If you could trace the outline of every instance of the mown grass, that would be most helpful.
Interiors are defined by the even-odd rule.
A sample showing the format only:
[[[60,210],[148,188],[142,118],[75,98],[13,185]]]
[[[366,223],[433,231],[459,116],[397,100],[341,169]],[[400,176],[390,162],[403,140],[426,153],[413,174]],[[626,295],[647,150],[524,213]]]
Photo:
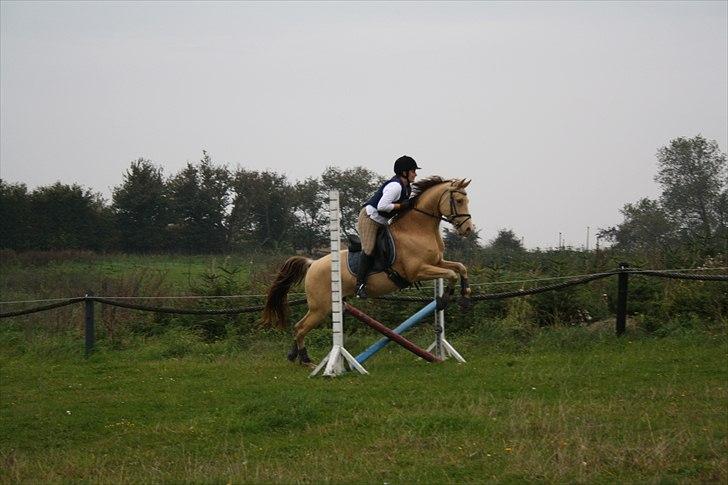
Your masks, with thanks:
[[[104,346],[86,361],[77,336],[26,336],[6,328],[0,335],[0,481],[23,482],[390,483],[546,482],[723,482],[728,478],[728,345],[725,336],[696,331],[660,338],[635,335],[619,338],[578,328],[541,331],[525,344],[501,346],[471,333],[453,341],[469,362],[426,365],[399,348],[389,348],[366,364],[371,376],[346,375],[335,379],[308,378],[308,370],[290,364],[283,358],[289,339],[260,339],[246,344],[229,339],[207,344],[180,330],[154,338],[130,340],[122,351]],[[375,337],[357,334],[346,346],[355,352]],[[319,358],[327,351],[325,339],[313,339],[321,342],[310,350]]]

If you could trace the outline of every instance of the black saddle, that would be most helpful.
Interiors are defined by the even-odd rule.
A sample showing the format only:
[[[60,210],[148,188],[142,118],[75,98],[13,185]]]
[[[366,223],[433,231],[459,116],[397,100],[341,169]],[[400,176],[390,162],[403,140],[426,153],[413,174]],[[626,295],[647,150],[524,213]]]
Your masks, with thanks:
[[[378,232],[375,253],[375,260],[368,274],[385,272],[392,281],[401,289],[412,286],[412,283],[395,271],[392,267],[396,257],[396,253],[394,241],[388,226],[382,226]],[[348,236],[349,241],[347,262],[349,269],[354,275],[358,274],[360,254],[362,250],[360,238],[356,235]]]
[[[396,257],[396,252],[393,238],[387,226],[382,226],[378,232],[375,253],[375,260],[368,274],[383,272],[390,268],[393,264]],[[348,235],[348,250],[349,250],[347,263],[350,271],[354,274],[358,274],[360,254],[362,250],[361,241],[358,235]]]

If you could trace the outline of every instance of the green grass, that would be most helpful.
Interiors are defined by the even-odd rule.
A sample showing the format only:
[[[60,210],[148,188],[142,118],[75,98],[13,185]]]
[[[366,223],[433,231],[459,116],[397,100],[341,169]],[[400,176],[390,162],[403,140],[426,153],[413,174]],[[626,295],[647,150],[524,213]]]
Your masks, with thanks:
[[[90,253],[57,254],[49,252],[34,260],[29,256],[24,256],[22,260],[7,259],[0,262],[0,287],[4,300],[83,296],[85,290],[91,290],[97,294],[128,296],[133,293],[146,296],[154,296],[161,292],[165,294],[189,294],[205,284],[204,274],[221,273],[221,267],[238,271],[232,278],[242,287],[250,286],[254,266],[268,270],[268,257],[257,258],[254,265],[250,256],[198,255],[133,255],[117,254],[101,255]]]
[[[453,342],[469,361],[462,366],[452,361],[439,365],[421,363],[400,348],[389,348],[366,363],[371,376],[348,375],[334,379],[308,378],[308,371],[283,359],[289,338],[241,345],[230,339],[208,344],[178,330],[149,340],[129,340],[122,351],[101,347],[88,361],[81,357],[82,340],[55,335],[29,338],[8,329],[0,333],[0,482],[131,482],[438,483],[547,481],[552,482],[727,482],[728,473],[728,346],[725,337],[698,332],[659,338],[633,336],[620,338],[573,328],[542,332],[522,346],[500,346],[469,335]],[[375,337],[358,333],[346,346],[355,352]],[[310,349],[319,359],[328,350],[323,342]]]

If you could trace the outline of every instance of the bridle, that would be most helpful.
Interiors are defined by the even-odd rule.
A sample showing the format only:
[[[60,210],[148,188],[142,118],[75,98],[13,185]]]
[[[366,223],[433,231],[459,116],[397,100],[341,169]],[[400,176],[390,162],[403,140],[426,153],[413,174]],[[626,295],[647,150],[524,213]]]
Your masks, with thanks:
[[[457,231],[460,227],[471,218],[471,214],[467,213],[458,214],[455,200],[454,193],[459,193],[463,195],[468,195],[464,191],[457,189],[449,189],[443,192],[438,200],[437,209],[439,215],[430,213],[417,208],[414,205],[413,210],[442,221],[448,222],[454,226]],[[440,208],[443,198],[448,192],[450,196],[450,205],[451,213],[446,216],[440,211]],[[463,220],[458,223],[454,222],[458,218],[463,218]]]

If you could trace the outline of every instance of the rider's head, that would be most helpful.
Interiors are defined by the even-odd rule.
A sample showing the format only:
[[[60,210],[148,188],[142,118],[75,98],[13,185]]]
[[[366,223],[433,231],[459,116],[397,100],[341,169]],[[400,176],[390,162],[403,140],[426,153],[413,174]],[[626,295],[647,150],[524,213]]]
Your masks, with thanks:
[[[415,161],[411,156],[403,155],[396,160],[394,164],[394,173],[405,178],[408,178],[408,173],[415,170],[420,169]]]

